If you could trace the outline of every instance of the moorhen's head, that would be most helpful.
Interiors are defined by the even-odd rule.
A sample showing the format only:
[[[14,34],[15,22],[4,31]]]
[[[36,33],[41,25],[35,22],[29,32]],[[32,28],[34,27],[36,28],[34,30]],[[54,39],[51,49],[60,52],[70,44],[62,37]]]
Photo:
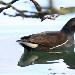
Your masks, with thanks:
[[[62,31],[64,31],[74,33],[75,31],[75,17],[73,18],[71,18],[65,25],[62,29]]]

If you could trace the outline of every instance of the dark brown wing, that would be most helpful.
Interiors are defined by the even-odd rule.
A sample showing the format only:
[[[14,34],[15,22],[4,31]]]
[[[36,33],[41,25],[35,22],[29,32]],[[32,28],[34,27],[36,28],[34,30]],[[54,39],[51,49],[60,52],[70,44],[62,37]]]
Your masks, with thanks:
[[[27,39],[27,41],[38,44],[43,45],[47,47],[51,47],[59,45],[65,42],[66,40],[66,35],[65,37],[64,33],[58,32],[54,33],[47,32],[45,33],[34,34],[32,35]]]

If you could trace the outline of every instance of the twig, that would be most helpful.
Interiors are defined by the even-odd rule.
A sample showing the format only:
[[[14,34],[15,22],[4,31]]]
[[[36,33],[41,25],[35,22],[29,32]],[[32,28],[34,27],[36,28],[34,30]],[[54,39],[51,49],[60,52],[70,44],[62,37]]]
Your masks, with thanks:
[[[37,11],[39,12],[43,12],[42,11],[41,7],[38,2],[34,1],[36,0],[29,0],[32,1],[32,2],[35,6]]]
[[[6,3],[2,1],[0,1],[0,4],[6,5],[6,7],[1,7],[0,9],[0,13],[4,10],[10,8],[12,4],[16,2],[17,1],[19,0],[12,0],[11,2],[7,3]]]

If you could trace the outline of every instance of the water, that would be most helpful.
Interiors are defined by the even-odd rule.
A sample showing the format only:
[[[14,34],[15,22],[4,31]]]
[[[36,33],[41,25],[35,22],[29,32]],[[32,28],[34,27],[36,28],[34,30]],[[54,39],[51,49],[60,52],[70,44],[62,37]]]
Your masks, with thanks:
[[[34,65],[30,65],[25,67],[21,67],[17,66],[18,62],[21,57],[21,54],[22,56],[24,50],[23,47],[21,47],[17,42],[16,44],[16,40],[25,35],[34,34],[32,33],[37,33],[45,31],[59,31],[63,26],[70,18],[75,16],[75,14],[70,15],[70,14],[68,15],[59,17],[55,20],[54,21],[50,20],[46,20],[41,23],[39,19],[34,19],[31,21],[32,20],[28,19],[23,20],[22,23],[22,25],[19,21],[20,24],[15,24],[16,22],[14,24],[10,25],[0,25],[0,75],[14,75],[12,74],[17,75],[74,75],[75,73],[75,55],[74,51],[73,53],[52,53],[48,54],[42,53],[42,56],[41,54],[38,54],[42,52],[35,52],[32,54],[38,55],[40,58],[40,60],[36,61]],[[30,21],[31,26],[30,24],[29,26],[28,21],[30,20]],[[63,24],[62,22],[63,20]]]

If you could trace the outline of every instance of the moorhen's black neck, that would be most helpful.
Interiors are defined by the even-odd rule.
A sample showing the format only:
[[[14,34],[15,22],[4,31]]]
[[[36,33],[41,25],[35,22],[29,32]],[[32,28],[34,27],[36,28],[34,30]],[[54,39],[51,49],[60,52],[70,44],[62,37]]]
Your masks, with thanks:
[[[63,32],[67,34],[71,34],[75,32],[73,32],[68,28],[64,28],[64,26],[61,30],[61,32]]]
[[[75,18],[71,18],[65,25],[66,26],[62,26],[64,27],[60,30],[68,34],[73,33],[74,33],[73,29],[75,25]]]

